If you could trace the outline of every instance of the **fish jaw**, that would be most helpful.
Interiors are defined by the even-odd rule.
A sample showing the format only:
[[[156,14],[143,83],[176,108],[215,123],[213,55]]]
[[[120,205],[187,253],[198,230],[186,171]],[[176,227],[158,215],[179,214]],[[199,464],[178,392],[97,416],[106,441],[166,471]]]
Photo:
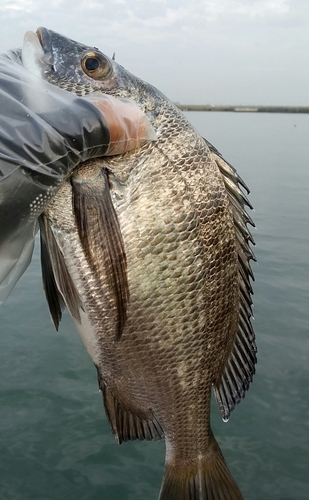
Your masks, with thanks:
[[[28,71],[37,76],[41,79],[47,66],[51,64],[48,57],[47,53],[45,53],[38,37],[37,34],[31,31],[25,33],[22,50],[22,61],[23,65]]]
[[[24,90],[24,95],[28,106],[35,112],[41,113],[50,111],[51,107],[51,103],[49,98],[49,94],[44,87],[45,92],[36,93],[34,88],[43,86],[43,82],[47,80],[45,75],[51,72],[52,62],[50,55],[46,52],[43,49],[37,34],[31,31],[25,33],[23,45],[20,56],[20,59],[23,66],[28,72],[28,77],[27,81],[31,82],[31,85],[25,85]]]
[[[80,66],[80,60],[89,49],[88,47],[77,42],[72,43],[69,39],[63,37],[57,33],[44,27],[39,27],[37,30],[36,35],[46,59],[50,65],[46,69],[45,75],[48,79],[49,72],[70,80],[75,79],[79,84],[84,76],[85,76]]]

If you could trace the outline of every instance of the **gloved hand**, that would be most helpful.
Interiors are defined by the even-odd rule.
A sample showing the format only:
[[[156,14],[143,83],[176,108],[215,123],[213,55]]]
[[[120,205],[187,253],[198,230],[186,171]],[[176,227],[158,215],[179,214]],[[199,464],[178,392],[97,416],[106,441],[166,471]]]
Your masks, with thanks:
[[[152,141],[156,140],[156,134],[147,117],[134,101],[129,99],[117,99],[111,96],[97,92],[95,92],[81,98],[93,103],[103,114],[110,133],[110,143],[104,155],[118,155],[139,147],[147,141]]]

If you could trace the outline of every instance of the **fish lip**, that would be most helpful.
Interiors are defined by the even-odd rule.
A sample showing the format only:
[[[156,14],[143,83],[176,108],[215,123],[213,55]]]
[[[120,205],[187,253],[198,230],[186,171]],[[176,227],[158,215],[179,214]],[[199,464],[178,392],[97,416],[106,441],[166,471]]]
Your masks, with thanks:
[[[48,29],[44,27],[40,27],[36,30],[36,34],[45,54],[50,54],[52,50],[51,37]]]
[[[36,33],[35,33],[44,53],[44,56],[42,57],[42,61],[46,66],[49,70],[54,71],[54,57],[52,45],[52,39],[51,35],[50,30],[44,27],[41,27],[37,28]]]

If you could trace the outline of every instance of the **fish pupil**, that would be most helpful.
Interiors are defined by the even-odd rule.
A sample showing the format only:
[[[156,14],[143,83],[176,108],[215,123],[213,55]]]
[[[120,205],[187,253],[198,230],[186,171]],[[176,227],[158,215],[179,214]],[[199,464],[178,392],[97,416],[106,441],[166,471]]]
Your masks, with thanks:
[[[85,67],[90,71],[95,71],[99,66],[99,61],[95,58],[91,57],[87,59],[85,63]]]

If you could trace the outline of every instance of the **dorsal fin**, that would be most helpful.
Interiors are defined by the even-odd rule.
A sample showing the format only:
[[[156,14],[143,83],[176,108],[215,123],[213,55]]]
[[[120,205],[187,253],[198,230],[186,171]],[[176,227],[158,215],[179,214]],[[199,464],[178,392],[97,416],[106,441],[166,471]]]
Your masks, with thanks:
[[[218,406],[223,419],[227,420],[235,406],[244,396],[252,380],[255,369],[257,348],[255,342],[255,337],[251,323],[252,311],[252,301],[251,297],[253,293],[250,280],[254,278],[250,264],[250,260],[256,260],[249,243],[255,244],[252,236],[247,227],[248,223],[255,226],[245,209],[246,205],[252,208],[251,204],[240,188],[242,186],[249,192],[248,188],[239,176],[234,168],[224,160],[219,152],[207,141],[213,159],[216,163],[223,177],[234,220],[236,241],[236,247],[238,255],[239,287],[239,312],[238,329],[230,355],[223,370],[221,377],[214,385],[214,391]]]

